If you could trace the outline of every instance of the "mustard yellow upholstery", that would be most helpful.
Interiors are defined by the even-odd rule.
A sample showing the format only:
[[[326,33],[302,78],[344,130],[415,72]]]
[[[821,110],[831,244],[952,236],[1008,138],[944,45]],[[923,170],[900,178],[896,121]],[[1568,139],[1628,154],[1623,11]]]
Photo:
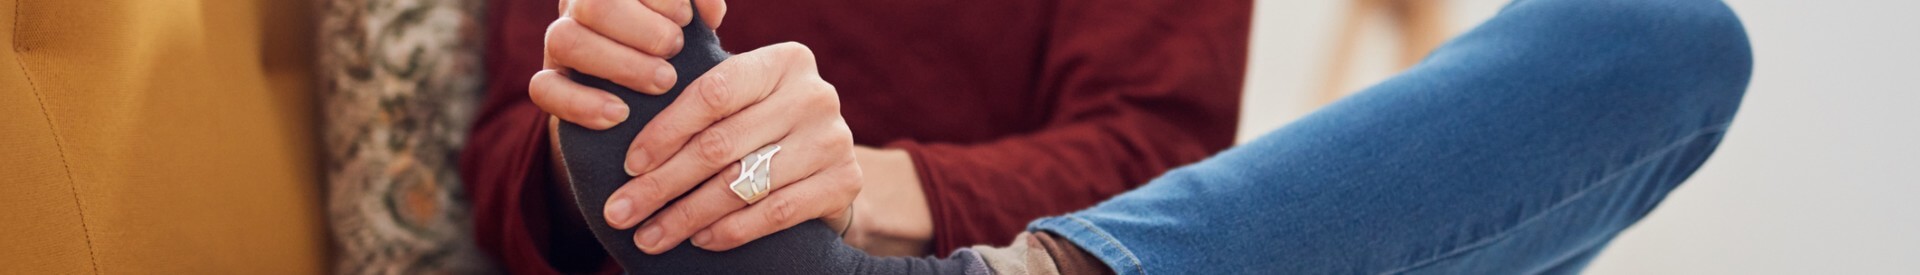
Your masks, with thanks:
[[[0,274],[130,273],[189,274],[324,273],[328,250],[321,204],[311,86],[312,44],[310,1],[249,0],[0,0],[0,69]]]

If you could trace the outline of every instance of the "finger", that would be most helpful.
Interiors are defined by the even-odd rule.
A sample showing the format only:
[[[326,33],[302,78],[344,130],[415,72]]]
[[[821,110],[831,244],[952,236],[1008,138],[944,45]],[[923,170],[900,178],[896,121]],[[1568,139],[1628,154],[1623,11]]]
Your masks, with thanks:
[[[723,173],[717,175],[687,196],[653,215],[645,223],[640,225],[633,238],[634,244],[647,254],[658,254],[670,249],[689,236],[696,230],[712,223],[725,214],[744,208],[747,204],[725,188],[727,184],[737,177],[740,165],[736,163],[723,169]]]
[[[811,177],[802,180],[772,194],[767,198],[742,210],[729,214],[706,229],[694,234],[692,241],[694,245],[712,251],[725,251],[780,230],[786,229],[805,221],[841,212],[849,206],[859,190],[859,171],[857,166],[849,162]]]
[[[582,25],[619,43],[652,55],[663,57],[672,57],[680,51],[684,42],[682,33],[679,28],[680,24],[636,1],[630,0],[577,0],[570,5],[570,17],[580,21]]]
[[[609,224],[619,228],[626,228],[639,221],[636,217],[657,211],[669,201],[714,175],[723,172],[722,168],[734,163],[753,151],[787,136],[802,116],[789,115],[786,106],[774,104],[747,109],[714,125],[694,137],[695,141],[687,147],[681,148],[659,168],[640,175],[626,185],[620,188],[609,198],[608,211]],[[626,208],[617,210],[616,204]],[[672,194],[659,194],[668,191]]]
[[[701,16],[710,28],[718,28],[721,24],[727,9],[727,6],[724,0],[694,0],[696,6]]]
[[[645,6],[662,15],[678,26],[686,26],[691,20],[693,16],[693,10],[690,2],[686,0],[640,0]]]
[[[656,169],[689,141],[692,135],[707,128],[715,122],[764,99],[773,93],[791,71],[816,76],[811,55],[803,46],[789,42],[766,47],[738,55],[723,61],[687,86],[675,103],[668,106],[643,128],[639,135],[630,145],[625,166],[629,174],[642,173]]]
[[[746,206],[745,200],[733,192],[729,185],[739,178],[741,164],[737,162],[723,169],[691,193],[662,210],[640,226],[634,241],[642,250],[652,254],[662,253],[688,238],[697,230],[705,228],[725,215],[737,211]],[[769,174],[772,193],[778,193],[784,187],[798,180],[811,177],[817,172],[852,160],[851,137],[847,135],[827,136],[832,131],[809,131],[815,133],[813,137],[790,137],[776,143],[784,147],[770,161]]]
[[[557,11],[559,12],[559,17],[563,18],[568,17],[569,6],[572,2],[578,0],[559,0],[561,1],[556,1],[558,5]],[[558,65],[553,62],[553,58],[546,52],[550,52],[550,50],[543,50],[543,69],[561,69]],[[548,28],[552,28],[551,24]]]
[[[666,60],[659,57],[647,55],[624,46],[597,34],[583,26],[573,19],[561,18],[550,25],[546,37],[546,55],[558,65],[570,68],[575,71],[603,78],[625,87],[648,94],[662,94],[672,87],[677,80],[677,72]]]
[[[630,112],[627,105],[617,97],[597,89],[580,85],[567,78],[554,70],[542,70],[534,75],[528,84],[529,96],[536,106],[562,119],[590,129],[603,130],[611,127],[625,120]]]
[[[677,148],[645,148],[629,151],[630,160],[640,153],[673,151],[660,166],[649,169],[635,166],[643,161],[629,161],[625,167],[628,173],[640,174],[661,172],[665,170],[679,170],[718,167],[734,161],[765,144],[781,138],[797,123],[804,121],[827,121],[831,118],[838,119],[839,104],[837,94],[823,81],[813,80],[784,85],[789,88],[777,88],[769,97],[715,123],[711,124]],[[644,128],[640,138],[661,134],[647,132]],[[665,120],[656,118],[655,123]]]

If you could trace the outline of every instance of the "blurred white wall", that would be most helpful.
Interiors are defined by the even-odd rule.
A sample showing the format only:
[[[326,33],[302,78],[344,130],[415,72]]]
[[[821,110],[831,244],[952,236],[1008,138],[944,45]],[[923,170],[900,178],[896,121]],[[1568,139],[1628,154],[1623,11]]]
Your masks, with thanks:
[[[1753,82],[1734,125],[1718,153],[1692,178],[1646,219],[1619,237],[1588,271],[1597,274],[1920,274],[1920,187],[1920,37],[1920,1],[1864,0],[1809,1],[1801,0],[1727,0],[1745,22],[1752,41],[1757,63]],[[1257,3],[1250,69],[1241,125],[1241,140],[1252,138],[1311,111],[1336,25],[1344,14],[1346,1],[1261,1]],[[1391,75],[1389,36],[1373,31],[1347,87],[1360,88]],[[1452,30],[1462,31],[1493,15],[1506,1],[1493,0],[1447,0]]]

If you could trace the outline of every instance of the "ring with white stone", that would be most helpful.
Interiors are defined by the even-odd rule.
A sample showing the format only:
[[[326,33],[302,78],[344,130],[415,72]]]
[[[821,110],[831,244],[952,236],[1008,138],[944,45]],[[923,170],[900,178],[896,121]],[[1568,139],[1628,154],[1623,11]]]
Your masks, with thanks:
[[[728,185],[729,189],[740,198],[750,205],[764,198],[771,190],[770,169],[772,157],[781,150],[781,146],[774,144],[770,144],[747,155],[740,160],[740,175]]]

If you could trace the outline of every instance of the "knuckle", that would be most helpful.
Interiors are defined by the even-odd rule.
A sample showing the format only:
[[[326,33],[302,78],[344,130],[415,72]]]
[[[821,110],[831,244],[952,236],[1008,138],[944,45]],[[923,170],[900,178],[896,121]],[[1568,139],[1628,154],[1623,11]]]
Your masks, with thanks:
[[[820,172],[822,178],[827,181],[827,187],[831,188],[835,191],[844,192],[835,194],[856,194],[861,188],[860,180],[862,176],[862,172],[858,165],[850,159],[843,161],[837,161],[824,170]]]
[[[723,72],[718,74],[712,74],[707,77],[702,78],[703,82],[701,82],[702,88],[698,90],[700,102],[708,106],[714,107],[717,109],[722,106],[726,106],[731,100],[732,94],[728,89],[730,78]]]
[[[668,229],[679,227],[678,225],[686,224],[690,222],[695,221],[694,216],[694,207],[676,207],[674,211],[674,215],[665,216],[661,219],[679,219],[676,221],[672,221],[664,220],[659,223],[667,226]]]
[[[831,84],[821,81],[815,94],[816,100],[819,100],[822,108],[834,111],[830,114],[837,114],[841,106],[840,100],[835,89]]]
[[[667,13],[688,3],[688,1],[662,0],[649,0],[649,7],[653,7],[658,12]],[[681,3],[674,3],[679,2]]]
[[[661,39],[656,39],[647,47],[646,51],[650,53],[659,54],[665,54],[675,52],[674,48],[678,45],[678,41],[682,39],[680,31],[673,29],[664,29],[657,32],[662,35]]]
[[[601,18],[601,11],[607,10],[611,1],[601,0],[576,0],[571,6],[572,16],[587,21],[597,20]]]
[[[680,7],[674,0],[643,0],[642,3],[648,8],[653,11],[661,14],[670,18],[675,10]],[[679,2],[688,2],[686,1],[677,1]],[[679,3],[684,4],[686,3]]]
[[[831,83],[817,77],[813,77],[813,81],[816,85],[815,84],[815,88],[822,93],[837,99],[837,87]]]
[[[844,122],[837,122],[832,130],[836,147],[832,148],[836,152],[840,152],[847,164],[858,168],[856,157],[853,152],[855,148],[855,139],[848,127],[844,126]]]
[[[810,48],[803,44],[796,42],[784,42],[772,46],[774,54],[782,59],[793,60],[811,60],[812,56]]]
[[[694,11],[693,8],[693,3],[690,1],[673,1],[672,10],[674,14],[679,14],[684,19],[692,19]]]
[[[846,123],[844,119],[838,119],[833,123],[831,125],[831,131],[838,137],[846,139],[841,144],[848,146],[850,147],[845,151],[851,154],[851,147],[854,141],[850,128]]]
[[[686,129],[687,127],[677,123],[648,123],[638,134],[632,146],[629,150],[644,149],[654,149],[669,145],[671,141],[668,138],[677,134],[684,135],[691,132]],[[655,117],[657,118],[667,113],[665,111]]]
[[[638,150],[646,154],[650,157],[663,157],[663,155],[669,155],[679,148],[671,148],[677,146],[672,139],[675,135],[683,136],[690,135],[695,132],[687,126],[674,123],[649,123],[638,135],[628,151],[632,152]],[[662,162],[655,160],[652,165],[657,167]]]
[[[643,176],[637,181],[631,184],[638,184],[639,186],[636,191],[641,194],[635,195],[644,202],[664,202],[671,197],[661,182],[654,176],[649,175]],[[649,213],[642,213],[643,216]]]
[[[626,152],[632,154],[637,151],[643,154],[650,152],[642,149],[647,149],[657,147],[656,143],[659,142],[654,138],[649,138],[654,135],[642,134],[638,134],[634,141],[627,147]]]
[[[695,153],[697,158],[704,160],[704,163],[711,166],[721,166],[727,164],[733,156],[731,154],[730,145],[732,145],[731,134],[724,130],[717,128],[701,134],[699,140],[695,142]]]
[[[846,168],[851,170],[839,181],[837,186],[841,194],[857,194],[861,192],[863,187],[860,181],[863,175],[862,171],[856,166]]]
[[[618,68],[617,77],[622,78],[624,83],[651,83],[652,79],[654,65],[650,62],[643,62],[616,62]],[[636,87],[628,87],[638,89]]]
[[[578,24],[572,19],[562,18],[556,20],[548,26],[545,38],[546,47],[551,51],[556,50],[570,48],[576,39],[577,34],[571,31],[574,24]]]
[[[842,160],[850,164],[855,162],[854,154],[852,153],[855,147],[854,140],[851,135],[842,133],[843,134],[835,134],[833,143],[831,148],[837,152],[842,152],[838,154]]]
[[[556,91],[554,95],[556,102],[554,107],[558,110],[548,110],[560,116],[566,117],[581,118],[590,114],[584,107],[588,105],[587,101],[589,99],[577,93],[560,92]]]
[[[795,201],[790,199],[777,200],[772,201],[769,209],[763,217],[767,225],[776,227],[787,224],[787,221],[794,219],[797,206]]]
[[[828,131],[828,136],[818,139],[818,143],[813,145],[817,148],[821,148],[829,151],[824,152],[850,152],[852,147],[853,140],[851,136],[834,131]],[[845,154],[835,154],[831,156],[839,156]]]
[[[737,70],[748,72],[772,72],[774,61],[777,57],[777,51],[776,53],[745,55],[741,56]]]
[[[722,230],[715,230],[713,236],[715,244],[725,244],[740,243],[746,241],[748,231],[755,229],[747,223],[735,223],[726,227]]]
[[[832,86],[822,81],[813,81],[808,84],[802,86],[801,90],[800,101],[800,107],[810,110],[821,110],[820,114],[837,114],[841,106],[837,94]]]
[[[555,112],[563,112],[567,113],[577,120],[590,121],[595,120],[598,116],[598,112],[593,108],[591,103],[589,103],[584,100],[574,100],[567,105],[560,108],[564,108],[567,110]]]

